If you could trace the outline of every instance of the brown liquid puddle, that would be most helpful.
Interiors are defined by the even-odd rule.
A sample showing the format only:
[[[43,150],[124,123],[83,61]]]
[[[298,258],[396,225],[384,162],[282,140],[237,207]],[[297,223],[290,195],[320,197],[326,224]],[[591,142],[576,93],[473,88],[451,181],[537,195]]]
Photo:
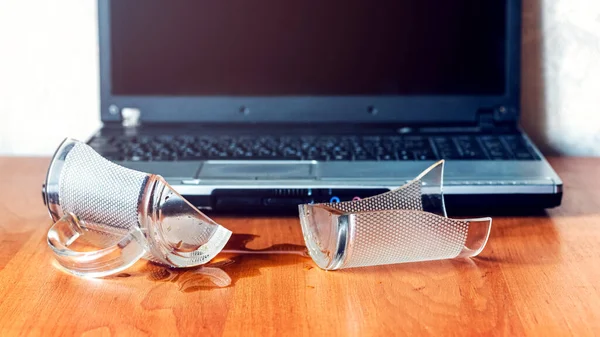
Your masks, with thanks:
[[[262,249],[252,249],[245,247],[259,236],[251,234],[232,234],[231,238],[220,253],[208,263],[199,267],[187,268],[172,268],[150,262],[146,262],[136,270],[130,273],[119,273],[116,277],[146,276],[150,280],[160,282],[168,282],[176,284],[181,292],[192,292],[232,286],[241,278],[252,277],[260,275],[260,269],[265,267],[289,265],[298,263],[298,257],[303,258],[309,257],[306,247],[302,245],[288,244],[278,244]]]

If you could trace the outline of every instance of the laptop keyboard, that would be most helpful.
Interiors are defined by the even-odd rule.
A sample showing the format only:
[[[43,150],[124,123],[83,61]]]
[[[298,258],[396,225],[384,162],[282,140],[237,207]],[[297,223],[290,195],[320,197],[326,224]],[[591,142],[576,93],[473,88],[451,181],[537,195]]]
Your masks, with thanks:
[[[445,135],[365,136],[300,136],[296,137],[250,136],[229,137],[225,136],[151,136],[94,138],[89,144],[110,160],[147,161],[223,160],[307,160],[330,161],[374,161],[431,160],[447,159],[452,160],[540,160],[521,135],[511,134],[509,135]]]

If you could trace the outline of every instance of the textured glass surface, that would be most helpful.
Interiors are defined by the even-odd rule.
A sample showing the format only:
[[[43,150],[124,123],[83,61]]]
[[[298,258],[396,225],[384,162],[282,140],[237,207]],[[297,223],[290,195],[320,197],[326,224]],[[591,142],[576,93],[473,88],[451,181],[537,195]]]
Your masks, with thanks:
[[[447,217],[443,197],[443,175],[444,161],[440,161],[426,170],[412,181],[397,189],[362,200],[327,204],[299,205],[300,219],[305,241],[312,259],[322,268],[330,270],[346,268],[474,256],[480,253],[487,241],[491,227],[491,218],[456,220]]]
[[[118,271],[142,257],[174,267],[188,267],[206,263],[218,253],[229,239],[231,232],[213,221],[172,189],[162,177],[128,169],[106,160],[86,144],[68,138],[61,144],[52,161],[47,175],[45,200],[50,214],[55,223],[48,234],[48,242],[62,265],[69,271],[81,276],[96,276],[107,275]],[[86,244],[86,252],[76,251],[69,247],[76,241]]]

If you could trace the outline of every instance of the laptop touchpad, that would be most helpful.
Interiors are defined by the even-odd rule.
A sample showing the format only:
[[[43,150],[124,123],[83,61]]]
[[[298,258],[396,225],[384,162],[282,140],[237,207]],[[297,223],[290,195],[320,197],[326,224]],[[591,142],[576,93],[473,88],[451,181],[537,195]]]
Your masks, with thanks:
[[[199,179],[208,178],[267,179],[279,179],[302,178],[314,178],[314,168],[315,164],[305,163],[274,163],[246,162],[242,163],[238,162],[225,163],[221,162],[206,162],[201,169]]]

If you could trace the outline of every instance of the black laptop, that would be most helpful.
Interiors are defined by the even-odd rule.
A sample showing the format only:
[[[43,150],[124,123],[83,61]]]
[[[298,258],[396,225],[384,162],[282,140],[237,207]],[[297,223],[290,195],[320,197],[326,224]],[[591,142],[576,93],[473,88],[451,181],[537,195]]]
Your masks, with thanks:
[[[562,182],[545,158],[519,127],[520,105],[521,2],[517,0],[282,1],[278,0],[185,1],[99,0],[99,25],[102,128],[87,142],[109,160],[131,168],[163,175],[174,188],[203,210],[245,212],[252,210],[297,210],[298,203],[340,201],[374,195],[400,186],[440,159],[445,159],[444,191],[449,212],[453,207],[546,208],[561,204]]]

